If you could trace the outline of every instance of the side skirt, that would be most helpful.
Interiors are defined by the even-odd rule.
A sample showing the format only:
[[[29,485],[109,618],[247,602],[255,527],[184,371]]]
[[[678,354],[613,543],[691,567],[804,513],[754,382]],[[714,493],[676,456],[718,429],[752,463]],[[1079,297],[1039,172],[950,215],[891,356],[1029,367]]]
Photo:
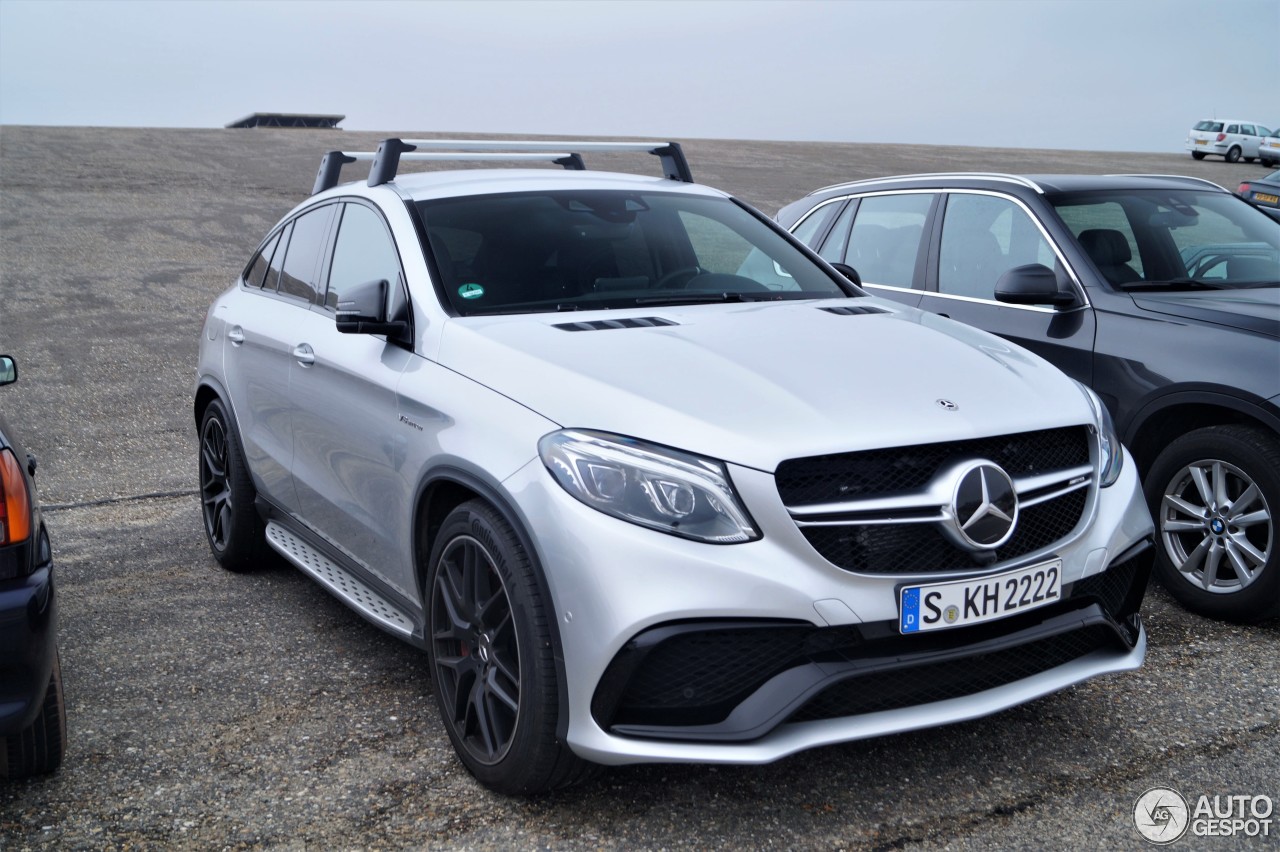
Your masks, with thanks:
[[[414,644],[419,644],[415,635],[415,622],[410,614],[312,545],[277,520],[268,520],[265,539],[272,548],[348,606],[379,627]]]

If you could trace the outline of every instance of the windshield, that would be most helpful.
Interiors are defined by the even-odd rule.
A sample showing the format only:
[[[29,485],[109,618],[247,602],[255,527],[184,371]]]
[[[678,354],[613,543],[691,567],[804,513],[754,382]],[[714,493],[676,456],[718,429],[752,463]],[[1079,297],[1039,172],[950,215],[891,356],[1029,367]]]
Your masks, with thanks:
[[[1280,224],[1233,195],[1213,190],[1181,189],[1173,190],[1131,190],[1064,193],[1048,199],[1107,281],[1123,290],[1202,289],[1273,286],[1280,284]]]
[[[731,200],[674,193],[563,190],[430,200],[417,203],[443,292],[455,310],[462,315],[579,310],[709,302],[845,297],[855,291],[827,273],[776,231]]]
[[[1198,122],[1195,126],[1193,130],[1200,131],[1221,132],[1224,123],[1206,120]]]

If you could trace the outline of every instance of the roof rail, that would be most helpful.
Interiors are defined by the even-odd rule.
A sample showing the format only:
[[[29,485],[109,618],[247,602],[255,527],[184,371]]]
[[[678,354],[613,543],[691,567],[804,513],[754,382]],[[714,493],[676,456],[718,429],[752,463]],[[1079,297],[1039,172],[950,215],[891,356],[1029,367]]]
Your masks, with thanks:
[[[387,138],[379,144],[377,152],[353,152],[331,151],[324,155],[313,190],[314,194],[336,186],[343,165],[360,160],[372,160],[368,183],[371,187],[389,182],[396,177],[400,160],[422,161],[461,160],[529,160],[550,161],[572,170],[586,169],[581,153],[643,151],[660,157],[664,178],[690,183],[694,182],[680,143],[572,141],[426,140]]]
[[[1109,177],[1145,177],[1165,179],[1171,179],[1204,184],[1225,192],[1230,192],[1226,188],[1212,181],[1202,178],[1183,175],[1172,175],[1141,173],[1127,173],[1123,174],[1116,174],[1106,175]]]
[[[972,172],[940,172],[938,173],[929,173],[889,176],[835,184],[814,190],[810,195],[829,190],[855,186],[864,186],[882,182],[916,180],[921,181],[935,180],[941,178],[966,178],[983,179],[1013,183],[1027,187],[1043,195],[1043,188],[1029,179],[1022,176],[1002,173]]]

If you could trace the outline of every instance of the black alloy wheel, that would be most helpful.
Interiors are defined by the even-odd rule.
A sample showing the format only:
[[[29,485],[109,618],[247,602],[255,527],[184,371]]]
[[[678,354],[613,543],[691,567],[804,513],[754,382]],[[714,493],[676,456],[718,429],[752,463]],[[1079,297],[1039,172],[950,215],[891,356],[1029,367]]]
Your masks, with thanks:
[[[237,434],[221,402],[215,399],[206,408],[201,422],[199,456],[199,481],[205,530],[213,555],[224,568],[235,571],[249,570],[267,553],[261,521],[254,506],[255,491],[244,461]]]
[[[554,615],[537,566],[511,524],[488,504],[475,499],[452,510],[435,535],[426,577],[427,637],[433,687],[447,733],[464,765],[485,785],[503,794],[536,795],[575,783],[591,776],[596,766],[577,757],[555,734],[561,709],[553,631]]]
[[[501,761],[508,753],[519,721],[521,678],[520,649],[509,597],[493,559],[482,541],[466,534],[454,537],[439,558],[432,593],[432,638],[436,672],[447,711],[470,758],[487,766]]]

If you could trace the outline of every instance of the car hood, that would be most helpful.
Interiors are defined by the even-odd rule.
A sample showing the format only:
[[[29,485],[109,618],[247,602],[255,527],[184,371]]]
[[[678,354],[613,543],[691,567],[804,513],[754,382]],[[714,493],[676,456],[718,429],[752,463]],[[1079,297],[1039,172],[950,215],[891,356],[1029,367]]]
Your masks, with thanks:
[[[1141,309],[1194,321],[1210,323],[1242,329],[1280,339],[1280,286],[1247,289],[1131,294],[1135,304]]]
[[[657,308],[645,310],[459,318],[442,331],[439,362],[565,426],[613,432],[768,471],[792,457],[1010,433],[1092,421],[1091,408],[1074,382],[1037,356],[986,333],[915,309],[870,298]],[[873,314],[839,315],[822,308],[877,308]]]

